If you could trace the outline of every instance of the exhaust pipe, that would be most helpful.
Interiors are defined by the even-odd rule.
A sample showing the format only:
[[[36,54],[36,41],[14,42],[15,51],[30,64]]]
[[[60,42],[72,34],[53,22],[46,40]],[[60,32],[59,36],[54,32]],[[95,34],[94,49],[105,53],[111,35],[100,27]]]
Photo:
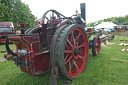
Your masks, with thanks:
[[[82,3],[80,4],[81,16],[85,21],[86,23],[86,3]]]

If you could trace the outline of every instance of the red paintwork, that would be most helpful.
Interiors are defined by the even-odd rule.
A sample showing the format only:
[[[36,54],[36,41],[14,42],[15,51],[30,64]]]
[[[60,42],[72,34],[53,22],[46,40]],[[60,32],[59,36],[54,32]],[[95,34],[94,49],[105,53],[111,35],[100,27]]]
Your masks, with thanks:
[[[23,71],[29,73],[33,75],[38,76],[38,75],[33,74],[36,73],[36,72],[42,70],[40,71],[44,71],[39,75],[46,73],[48,70],[49,72],[50,67],[49,69],[49,59],[50,61],[49,51],[45,53],[40,53],[42,54],[37,55],[37,53],[42,52],[44,51],[39,47],[41,47],[40,44],[39,37],[38,35],[32,36],[24,36],[16,35],[18,36],[13,37],[15,36],[9,36],[8,38],[16,44],[17,50],[18,51],[19,49],[26,50],[32,53],[20,59],[23,61],[25,61],[26,58],[28,62],[32,62],[32,65],[29,66],[33,68],[28,70],[27,68],[21,67],[19,68]],[[23,53],[18,53],[18,57],[19,56],[23,55]],[[32,39],[33,37],[33,41]],[[33,54],[34,53],[34,56]]]
[[[0,33],[0,37],[3,36],[5,36],[11,34],[15,34],[15,32],[12,32],[8,33]],[[1,39],[0,40],[0,44],[4,44],[6,39],[6,37],[5,37]],[[14,43],[11,41],[9,41],[9,43]]]
[[[55,18],[51,20],[47,20],[47,22],[46,24],[42,23],[42,31],[36,32],[32,34],[37,34],[39,35],[34,35],[26,34],[22,35],[8,36],[9,40],[13,41],[17,48],[18,53],[18,57],[19,57],[25,53],[23,53],[18,50],[26,50],[32,54],[30,54],[25,56],[20,59],[20,60],[29,62],[33,63],[28,67],[33,67],[28,69],[27,67],[20,66],[20,69],[23,71],[36,76],[42,75],[50,70],[50,54],[49,52],[51,44],[52,38],[57,30],[62,26],[65,25],[69,25],[75,23],[75,20],[69,19],[63,19],[53,17]],[[72,51],[72,54],[73,54],[75,48],[78,48],[80,51],[78,56],[71,55],[74,57],[72,58],[78,60],[76,64],[76,66],[74,62],[75,67],[71,72],[67,70],[68,75],[74,78],[78,76],[78,74],[82,73],[86,64],[88,55],[88,40],[86,35],[84,31],[80,28],[76,28],[72,30],[71,33],[77,31],[76,33],[78,33],[79,32],[81,36],[77,35],[77,37],[81,37],[75,40],[80,44],[78,45],[73,45],[73,48],[69,47],[70,51]],[[71,38],[73,36],[71,35],[67,38]],[[80,69],[78,71],[77,69],[77,65]],[[73,41],[69,39],[69,42]],[[49,12],[48,10],[45,14],[48,12]],[[37,75],[37,71],[39,74]],[[83,57],[83,59],[80,58]],[[44,16],[43,17],[45,20]],[[50,30],[53,29],[55,30]],[[76,44],[75,41],[74,43]],[[51,23],[52,21],[52,25]],[[46,45],[45,43],[46,41]],[[81,44],[82,46],[81,48]],[[71,68],[70,66],[69,68]],[[52,32],[53,31],[55,32]]]
[[[23,57],[24,58],[19,59],[23,61],[28,60],[26,61],[33,63],[28,67],[32,67],[32,68],[28,70],[27,68],[20,66],[20,69],[23,71],[33,75],[38,76],[43,74],[50,70],[50,55],[49,51],[51,43],[51,42],[53,35],[49,34],[49,31],[47,30],[48,24],[42,24],[42,32],[37,32],[34,34],[40,34],[38,35],[33,35],[31,36],[30,34],[30,36],[26,34],[28,36],[22,35],[8,36],[9,40],[13,41],[17,48],[17,52],[20,48],[20,50],[27,50],[27,51],[32,53],[28,55]],[[44,43],[46,39],[47,41],[47,45],[48,43],[47,49],[42,50],[44,49],[41,47],[43,43],[43,41]],[[55,27],[59,22],[63,21],[62,20],[54,19],[54,23],[53,23]],[[41,71],[43,72],[38,75],[34,74],[39,71]],[[22,53],[18,53],[18,57],[24,54]],[[47,34],[49,35],[46,35]]]
[[[0,39],[0,44],[1,44],[5,43],[5,39]]]
[[[99,55],[101,47],[101,42],[99,36],[96,41],[96,47],[95,45],[96,51],[96,55]]]
[[[66,69],[68,74],[69,74],[70,77],[75,78],[81,73],[84,71],[85,66],[87,62],[88,52],[88,41],[87,36],[81,28],[75,27],[77,28],[75,28],[72,30],[71,30],[69,35],[65,44],[65,58],[64,56],[65,63],[65,67],[68,69]],[[75,38],[74,35],[74,34],[76,34]],[[77,52],[74,50],[77,49]]]
[[[26,27],[30,25],[27,23],[17,23],[16,25],[19,27]]]
[[[9,29],[14,28],[13,31],[9,32],[3,32],[1,33],[0,31],[0,44],[1,44],[5,43],[5,39],[6,37],[4,36],[11,34],[16,34],[16,32],[14,26],[12,22],[0,22],[0,28],[11,28]],[[12,43],[10,40],[9,43]]]
[[[19,68],[23,71],[33,75],[38,76],[43,74],[50,70],[50,54],[49,52],[52,38],[54,34],[49,34],[49,30],[46,28],[50,27],[48,25],[48,23],[46,24],[42,24],[42,30],[43,31],[34,33],[39,35],[28,35],[27,34],[23,35],[18,34],[20,35],[10,36],[12,35],[8,36],[9,40],[13,41],[17,48],[17,52],[20,48],[20,50],[27,50],[27,51],[32,53],[28,55],[23,57],[24,58],[19,59],[23,61],[28,60],[26,61],[33,63],[28,67],[32,67],[32,68],[28,70],[26,67],[19,66],[21,67]],[[62,19],[54,19],[53,22],[53,24],[56,28],[57,29],[62,26],[62,25],[67,24],[67,20],[65,21],[60,20]],[[47,40],[47,49],[43,49],[42,47],[43,43]],[[40,71],[44,71],[38,75],[34,74],[37,72]],[[23,55],[23,53],[19,53],[18,51],[18,57],[22,55]],[[27,35],[27,36],[25,36],[25,35]]]

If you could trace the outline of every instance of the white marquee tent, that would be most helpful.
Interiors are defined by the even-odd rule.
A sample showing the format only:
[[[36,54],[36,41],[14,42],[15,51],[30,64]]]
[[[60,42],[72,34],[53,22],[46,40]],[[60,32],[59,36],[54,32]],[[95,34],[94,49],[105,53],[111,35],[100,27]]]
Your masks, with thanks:
[[[117,26],[117,25],[111,22],[102,22],[102,23],[94,27],[97,28],[115,28],[112,26]]]

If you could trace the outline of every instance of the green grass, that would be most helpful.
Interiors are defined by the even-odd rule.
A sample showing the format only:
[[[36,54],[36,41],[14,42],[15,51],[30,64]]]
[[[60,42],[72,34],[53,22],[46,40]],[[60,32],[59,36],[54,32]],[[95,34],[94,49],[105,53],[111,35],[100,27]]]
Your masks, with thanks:
[[[113,41],[110,41],[116,43],[113,45],[108,45],[104,47],[102,47],[100,55],[96,57],[92,57],[92,55],[90,52],[88,59],[88,61],[85,72],[75,79],[75,80],[72,85],[86,85],[84,84],[89,85],[128,85],[128,77],[127,77],[128,75],[128,52],[125,52],[123,53],[119,51],[123,48],[127,48],[128,50],[128,47],[124,47],[117,45],[122,42],[118,41],[121,39],[128,39],[127,37],[121,37],[121,36],[117,38]],[[127,62],[125,62],[126,60]],[[123,60],[125,61],[122,61]]]
[[[118,40],[123,39],[128,39],[128,37],[118,36],[118,37],[116,36],[115,40],[113,40],[110,42],[115,44],[111,45],[108,45],[104,47],[101,48],[101,51],[99,55],[95,57],[92,56],[91,50],[90,48],[88,60],[85,71],[76,78],[73,80],[72,85],[128,85],[128,52],[125,52],[123,53],[119,51],[124,48],[128,49],[128,47],[119,46],[120,43],[124,43]],[[10,61],[4,63],[0,63],[0,85],[46,85],[48,80],[48,73],[39,77],[35,77],[29,74],[25,73],[21,71],[20,70],[15,64],[14,66],[14,62],[10,60]],[[58,80],[58,85],[63,85],[64,79],[63,79],[59,77]],[[0,50],[5,50],[4,45],[0,45]],[[3,56],[2,52],[1,54],[0,52],[0,56]],[[14,46],[15,45],[11,45],[12,49]]]

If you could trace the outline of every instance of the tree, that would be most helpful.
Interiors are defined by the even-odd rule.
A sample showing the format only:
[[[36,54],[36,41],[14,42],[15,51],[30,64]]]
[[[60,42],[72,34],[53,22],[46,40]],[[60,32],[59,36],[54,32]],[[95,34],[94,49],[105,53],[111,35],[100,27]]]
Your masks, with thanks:
[[[16,23],[29,23],[29,27],[27,28],[33,27],[31,28],[35,27],[36,18],[31,12],[29,6],[24,3],[21,2],[21,0],[0,0],[0,10],[1,8],[0,13],[0,22],[11,21],[13,22],[16,28],[17,28]]]
[[[128,25],[128,15],[126,15],[123,17],[119,16],[121,17],[113,17],[101,20],[99,20],[95,22],[88,23],[87,26],[95,27],[97,25],[101,23],[102,21],[106,22],[110,22],[114,23],[118,25]],[[94,24],[97,22],[98,22],[98,24]]]

